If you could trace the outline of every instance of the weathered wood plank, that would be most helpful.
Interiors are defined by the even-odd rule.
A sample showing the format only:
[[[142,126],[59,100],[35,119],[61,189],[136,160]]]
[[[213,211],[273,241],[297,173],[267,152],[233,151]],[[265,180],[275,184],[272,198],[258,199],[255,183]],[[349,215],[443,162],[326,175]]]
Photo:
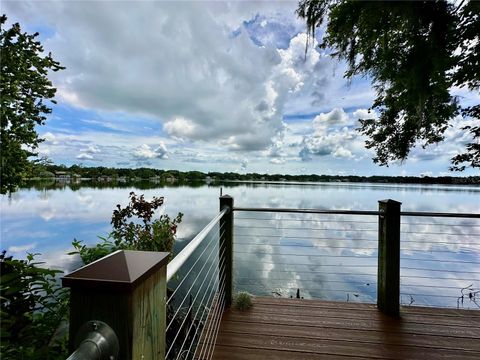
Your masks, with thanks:
[[[224,319],[227,321],[242,321],[256,323],[271,324],[298,325],[312,327],[332,328],[343,329],[360,329],[366,331],[372,330],[396,333],[423,334],[458,337],[467,337],[480,339],[480,329],[466,326],[459,327],[455,326],[445,326],[434,324],[425,325],[406,323],[400,320],[396,322],[392,319],[382,321],[367,319],[354,319],[356,318],[346,319],[329,317],[327,318],[304,316],[297,316],[285,315],[280,313],[272,314],[255,313],[254,317],[246,316],[246,314],[240,314],[236,312],[226,312]]]
[[[227,310],[223,315],[222,322],[216,346],[214,359],[365,359],[477,359],[480,352],[480,312],[476,311],[409,307],[401,309],[401,319],[383,315],[373,304],[344,303],[340,302],[266,298],[259,297],[254,299],[254,305],[249,311],[241,312],[234,309]]]
[[[357,311],[354,309],[346,309],[341,311],[337,311],[332,313],[332,309],[320,308],[313,308],[306,306],[286,306],[267,304],[256,304],[252,312],[256,314],[264,313],[265,314],[275,314],[280,313],[284,315],[337,318],[342,319],[349,319],[353,317],[357,319],[368,319],[382,321],[390,321],[390,318],[376,309],[372,309],[369,311]],[[466,326],[480,328],[480,321],[468,316],[469,315],[445,317],[440,313],[435,315],[433,313],[428,316],[421,314],[406,312],[401,319],[402,323],[430,324],[433,320],[437,325],[456,326]]]
[[[267,304],[284,306],[288,305],[292,305],[296,307],[321,308],[331,309],[354,310],[359,312],[377,310],[376,304],[371,304],[350,302],[319,300],[304,300],[283,298],[265,297],[258,297],[254,299],[256,304]],[[470,310],[446,308],[425,307],[417,306],[401,306],[401,314],[415,313],[429,315],[429,314],[447,316],[459,316],[476,317],[480,318],[480,311],[476,310]]]
[[[310,353],[304,353],[287,351],[283,351],[267,349],[256,349],[226,346],[220,345],[217,344],[213,359],[246,360],[302,360],[363,360],[370,359],[365,357],[355,356],[345,356],[332,354],[319,356],[318,354]]]
[[[468,350],[478,348],[478,339],[468,338],[454,338],[446,336],[433,336],[429,335],[413,336],[407,335],[401,336],[397,333],[388,333],[380,331],[368,331],[353,329],[315,329],[294,325],[278,325],[272,324],[268,325],[243,322],[229,321],[223,321],[221,331],[225,333],[232,333],[255,336],[260,335],[283,336],[290,336],[310,339],[314,341],[318,339],[327,339],[331,340],[340,339],[345,339],[345,341],[361,342],[368,346],[379,344],[384,344],[414,346],[428,348]]]
[[[466,360],[478,360],[478,353],[471,351],[443,349],[427,349],[418,347],[378,344],[374,346],[353,342],[344,341],[343,339],[334,340],[318,339],[313,341],[306,339],[289,336],[287,337],[259,335],[253,336],[241,336],[228,334],[221,331],[218,338],[218,343],[224,346],[232,346],[248,348],[255,348],[288,351],[302,353],[311,353],[323,355],[333,354],[347,356],[354,355],[376,359],[393,359],[397,360],[412,359],[416,358],[421,359],[450,359],[457,357]]]

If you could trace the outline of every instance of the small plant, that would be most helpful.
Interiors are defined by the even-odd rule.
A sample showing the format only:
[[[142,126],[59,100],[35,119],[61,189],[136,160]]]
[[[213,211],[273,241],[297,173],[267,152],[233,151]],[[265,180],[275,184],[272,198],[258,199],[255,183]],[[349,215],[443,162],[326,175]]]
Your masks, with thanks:
[[[179,212],[176,217],[172,219],[167,215],[162,215],[157,219],[152,220],[156,210],[163,205],[164,198],[153,197],[152,201],[146,201],[143,195],[138,196],[133,192],[129,193],[130,201],[126,207],[122,208],[119,204],[113,212],[111,223],[114,230],[106,237],[99,237],[101,241],[93,247],[88,247],[84,245],[79,241],[75,239],[72,244],[75,249],[75,251],[68,254],[79,254],[84,264],[88,264],[107,255],[113,251],[120,250],[161,251],[172,253],[178,224],[182,221],[183,214]]]
[[[246,292],[240,292],[235,295],[234,300],[234,304],[236,308],[240,311],[245,311],[247,310],[253,305],[252,300],[252,296],[250,293]]]

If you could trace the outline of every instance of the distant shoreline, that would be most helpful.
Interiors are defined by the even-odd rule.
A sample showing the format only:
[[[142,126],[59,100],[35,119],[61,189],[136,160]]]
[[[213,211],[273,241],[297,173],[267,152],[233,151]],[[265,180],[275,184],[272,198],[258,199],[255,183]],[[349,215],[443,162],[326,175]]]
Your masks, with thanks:
[[[203,183],[212,184],[225,182],[234,183],[292,184],[301,184],[350,183],[390,184],[447,185],[480,185],[480,176],[442,176],[438,177],[422,176],[387,176],[329,175],[307,174],[296,175],[282,174],[267,174],[251,173],[219,172],[184,171],[147,168],[118,168],[96,167],[85,167],[78,165],[69,166],[50,164],[35,164],[26,176],[27,179],[36,179],[40,181],[78,183],[89,181],[96,184],[107,183],[124,184],[132,182],[146,181],[156,183],[174,184],[189,183]]]

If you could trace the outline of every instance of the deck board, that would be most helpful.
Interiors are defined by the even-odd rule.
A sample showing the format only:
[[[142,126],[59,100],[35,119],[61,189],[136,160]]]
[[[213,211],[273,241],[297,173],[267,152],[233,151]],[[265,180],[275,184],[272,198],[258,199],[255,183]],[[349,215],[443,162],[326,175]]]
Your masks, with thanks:
[[[418,307],[403,307],[400,319],[391,318],[380,313],[374,305],[340,302],[256,297],[252,308],[246,312],[230,309],[224,312],[215,348],[213,359],[231,359],[235,360],[260,359],[411,359],[478,359],[480,352],[480,311],[468,310],[422,308]]]

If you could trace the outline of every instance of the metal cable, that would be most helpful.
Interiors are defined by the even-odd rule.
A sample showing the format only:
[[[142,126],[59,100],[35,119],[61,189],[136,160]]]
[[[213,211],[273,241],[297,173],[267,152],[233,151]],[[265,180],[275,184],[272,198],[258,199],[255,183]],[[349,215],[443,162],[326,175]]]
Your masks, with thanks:
[[[212,351],[211,356],[208,356],[208,358],[209,360],[213,357],[214,353],[214,349],[217,339],[221,323],[221,316],[217,324],[217,330],[216,328],[215,336],[214,340],[212,344]],[[223,297],[222,302],[221,308],[224,309],[225,305],[225,297]]]
[[[225,281],[223,281],[219,292],[218,293],[219,297],[217,298],[217,302],[213,311],[213,315],[211,321],[208,322],[208,326],[207,327],[204,331],[206,335],[202,338],[205,339],[202,345],[198,358],[202,360],[202,356],[206,350],[209,343],[208,341],[209,339],[209,334],[214,325],[214,319],[216,319],[217,313],[219,306],[220,303],[219,298],[222,297],[224,298],[224,295]],[[202,335],[203,336],[203,332]]]
[[[276,270],[268,270],[269,273],[295,273],[293,274],[301,273],[312,274],[333,275],[339,275],[360,276],[369,276],[376,277],[377,273],[368,274],[366,273],[357,273],[341,272],[339,273],[335,272],[313,271],[308,271],[286,270],[278,270],[274,269]],[[249,266],[249,270],[256,271],[263,271],[263,269],[258,269],[250,268]]]
[[[458,287],[448,286],[429,285],[417,284],[406,284],[401,282],[401,287],[409,287],[426,288],[445,289],[449,289],[460,290],[463,288],[456,286]]]
[[[235,225],[235,228],[242,229],[265,229],[286,230],[295,230],[297,231],[304,230],[319,231],[317,230],[328,231],[338,231],[353,232],[351,231],[360,232],[376,232],[379,230],[377,229],[356,229],[348,230],[350,229],[322,228],[308,228],[304,227],[300,228],[284,227],[260,226],[247,226]]]
[[[166,303],[168,305],[170,301],[174,298],[174,296],[183,283],[187,278],[190,273],[191,273],[195,266],[201,258],[207,249],[216,237],[213,236],[214,234],[212,233],[212,237],[210,241],[205,247],[201,254],[200,254],[195,262],[191,267],[187,273],[183,278],[182,280],[177,286],[175,290],[169,298]],[[224,232],[220,235],[220,237],[223,236]]]
[[[195,279],[192,283],[188,291],[185,295],[182,301],[167,327],[166,326],[166,331],[168,330],[173,322],[173,321],[182,307],[182,306],[185,301],[196,283],[197,280],[205,267],[213,253],[216,248],[214,247],[210,253],[208,258],[205,261],[202,267],[197,275]],[[207,273],[211,270],[212,266],[215,262],[212,261],[212,264],[208,270]],[[205,277],[204,280],[205,282]]]
[[[402,261],[408,260],[411,261],[423,261],[436,262],[449,263],[468,264],[480,265],[480,262],[471,261],[455,260],[451,260],[441,259],[443,260],[435,259],[422,259],[414,258],[402,257]]]
[[[168,356],[173,347],[178,337],[180,332],[184,325],[187,317],[185,317],[182,322],[182,323],[179,328],[179,330],[174,338],[174,339],[171,344],[170,348],[169,348],[165,357],[169,357]],[[207,276],[205,276],[192,302],[192,304],[189,308],[189,312],[195,302],[201,289],[202,289],[206,279],[207,279]],[[211,266],[207,274],[209,274],[212,267]],[[212,262],[212,265],[217,264],[214,262]],[[169,325],[173,322],[173,318]]]
[[[308,239],[325,240],[346,241],[363,241],[378,242],[378,240],[367,239],[357,238],[352,238],[348,239],[344,238],[320,237],[316,237],[308,236],[310,237],[298,236],[292,236],[274,235],[252,234],[241,234],[235,233],[235,237],[250,237],[271,238],[293,239]]]
[[[458,226],[465,227],[480,227],[480,225],[466,224],[454,224],[436,223],[418,223],[402,222],[401,225],[409,225],[420,226],[420,225],[424,226],[428,225],[443,226],[453,226],[460,227]]]
[[[256,252],[252,254],[258,255],[282,256],[308,257],[317,258],[347,258],[368,259],[376,259],[376,257],[374,256],[366,256],[344,255],[320,255],[304,254],[282,253],[282,254],[263,252]],[[253,253],[251,252],[233,251],[233,253],[242,254],[251,254]]]
[[[425,242],[423,241],[419,242],[419,240],[403,240],[401,237],[401,243],[413,243],[420,244],[438,244],[457,245],[477,245],[477,243],[471,242],[459,242],[439,241]]]
[[[363,289],[350,290],[348,289],[335,289],[313,288],[300,288],[303,291],[310,291],[331,292],[342,292],[351,293],[372,294],[376,294],[376,290],[374,288],[372,291],[368,291],[368,292]],[[239,283],[236,285],[241,286],[254,286],[261,287],[265,289],[269,288],[263,284],[247,284]],[[295,290],[299,289],[299,287],[290,287],[286,289],[291,289]],[[369,288],[364,288],[367,289]]]
[[[423,268],[407,267],[401,266],[401,271],[402,269],[411,270],[425,271],[438,272],[445,272],[445,269],[433,269]],[[451,273],[473,274],[480,274],[480,272],[462,271],[450,270],[449,268],[448,272]]]
[[[221,323],[223,309],[224,309],[225,300],[224,293],[224,289],[222,289],[221,296],[221,301],[218,302],[219,305],[216,310],[214,314],[214,321],[212,327],[212,337],[209,342],[210,346],[207,349],[206,358],[208,359],[209,358],[210,350],[214,351],[215,343],[217,338],[213,335],[217,333],[216,332]]]
[[[243,220],[274,221],[279,221],[286,222],[284,221],[299,222],[311,222],[332,223],[344,222],[353,223],[378,224],[377,223],[379,222],[375,221],[370,222],[368,221],[360,221],[338,220],[334,220],[312,219],[295,219],[273,218],[259,218],[239,217],[235,217],[235,220]]]
[[[205,323],[208,319],[209,314],[211,313],[213,309],[210,307],[209,311],[206,313],[207,315],[206,319],[204,321],[203,315],[204,317],[206,307],[204,307],[204,311],[203,311],[201,316],[200,319],[201,322],[205,321]],[[194,343],[194,341],[197,336],[198,330],[201,328],[197,328],[197,330],[190,345],[188,351],[187,349],[187,353],[190,353],[192,347]],[[223,273],[221,282],[219,283],[224,283],[225,277],[225,273]],[[202,332],[198,338],[199,340],[203,334],[203,332],[205,328],[202,328]],[[214,292],[210,295],[214,295],[213,296],[219,292]],[[211,297],[211,299],[209,301],[210,305],[213,302]],[[216,284],[215,289],[218,285],[220,284]]]
[[[209,298],[213,293],[214,295],[214,291],[213,291],[216,287],[217,283],[219,280],[218,273],[214,272],[212,274],[212,278],[207,286],[202,298],[193,318],[196,319],[199,311],[200,309],[200,305],[203,304],[203,300],[204,300],[209,288],[210,288]],[[179,358],[182,353],[183,347],[184,347],[192,328],[193,328],[194,323],[193,321],[187,332],[184,340],[181,346],[178,354],[176,359],[180,359]],[[198,327],[191,342],[191,346],[195,340],[195,337],[198,331]],[[212,279],[216,279],[215,280],[214,282],[215,286],[210,287],[212,284]],[[204,305],[204,307],[201,318],[203,318],[203,315],[205,311],[206,307]]]
[[[473,236],[477,237],[480,236],[480,234],[473,234],[455,233],[437,232],[428,232],[424,231],[420,232],[412,231],[402,231],[403,234],[413,234],[426,235],[424,234],[433,235],[444,235],[463,236]]]
[[[235,279],[239,279],[255,281],[257,281],[261,279],[265,279],[270,282],[271,281],[293,281],[293,280],[302,282],[323,283],[340,283],[344,285],[345,281],[335,280],[315,280],[309,279],[289,278],[281,279],[275,278],[276,279],[267,278],[269,279],[263,278],[257,278],[239,277]],[[352,285],[367,285],[378,284],[375,282],[360,282],[352,283],[350,282],[347,284]]]
[[[337,267],[340,265],[338,264],[325,264],[303,263],[289,263],[271,262],[263,261],[262,259],[262,264],[282,265],[303,266],[324,267]],[[342,264],[343,267],[346,268],[358,267],[362,268],[367,267],[371,267],[375,268],[377,267],[376,263],[375,265],[365,265],[367,264],[352,265],[354,266]],[[241,262],[253,262],[258,263],[258,260],[246,260],[242,259]]]
[[[460,297],[458,296],[447,295],[429,294],[421,294],[403,293],[401,291],[400,295],[413,296],[433,297],[444,298],[452,298],[457,299]]]
[[[401,275],[401,278],[416,278],[425,279],[440,280],[444,280],[463,281],[472,281],[472,279],[470,278],[468,279],[462,278],[436,277],[423,276],[409,275]]]
[[[251,243],[241,242],[237,242],[236,241],[235,246],[242,245],[255,245],[259,246],[261,245],[275,247],[294,247],[315,248],[323,248],[340,249],[361,250],[376,250],[379,248],[377,247],[357,248],[346,246],[340,246],[318,245],[314,245],[292,244],[281,244],[259,243]]]

